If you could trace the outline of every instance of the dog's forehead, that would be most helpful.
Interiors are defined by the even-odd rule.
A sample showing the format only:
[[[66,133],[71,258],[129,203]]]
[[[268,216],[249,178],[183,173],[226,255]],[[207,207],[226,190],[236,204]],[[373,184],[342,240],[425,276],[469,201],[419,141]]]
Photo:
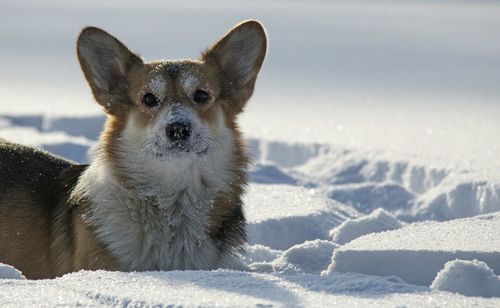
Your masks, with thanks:
[[[141,97],[146,92],[151,92],[157,96],[162,101],[167,97],[173,97],[177,95],[191,95],[198,87],[211,88],[207,83],[209,80],[209,73],[204,62],[196,60],[167,60],[152,62],[146,64],[146,73],[142,82],[141,90],[139,94]]]
[[[203,62],[196,60],[166,60],[153,62],[148,64],[150,68],[150,72],[151,78],[161,76],[167,80],[176,80],[188,77],[200,77],[204,74],[205,70],[205,66]]]

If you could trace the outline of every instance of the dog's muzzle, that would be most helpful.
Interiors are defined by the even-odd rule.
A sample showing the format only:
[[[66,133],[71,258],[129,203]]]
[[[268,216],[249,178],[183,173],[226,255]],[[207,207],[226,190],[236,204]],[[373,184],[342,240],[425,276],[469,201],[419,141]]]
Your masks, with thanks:
[[[189,122],[185,121],[180,121],[169,124],[165,127],[167,137],[172,143],[176,144],[180,144],[184,143],[188,140],[191,135],[192,131],[191,125]]]

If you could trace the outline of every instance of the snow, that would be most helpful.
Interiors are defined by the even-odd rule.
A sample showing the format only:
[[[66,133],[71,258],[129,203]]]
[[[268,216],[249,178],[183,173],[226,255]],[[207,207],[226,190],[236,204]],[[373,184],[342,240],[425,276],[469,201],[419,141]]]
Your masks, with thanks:
[[[93,100],[76,61],[74,46],[76,35],[84,25],[96,25],[114,34],[147,59],[195,57],[238,21],[256,17],[266,25],[270,40],[268,56],[256,85],[256,91],[240,120],[253,160],[244,208],[248,223],[248,243],[240,258],[246,270],[125,273],[100,271],[72,273],[56,279],[37,281],[22,280],[22,275],[7,265],[0,265],[0,306],[152,305],[219,306],[275,305],[282,306],[500,306],[498,279],[500,272],[500,138],[500,110],[498,85],[500,81],[500,4],[490,1],[324,1],[198,1],[121,1],[117,3],[91,0],[84,2],[20,0],[0,3],[0,137],[35,146],[84,164],[88,162],[106,118]]]
[[[162,77],[158,75],[155,75],[149,82],[149,90],[153,92],[156,96],[161,102],[164,98],[166,93],[167,84],[166,80]]]
[[[483,261],[496,272],[500,273],[500,223],[500,211],[492,214],[476,216],[471,218],[453,220],[445,222],[426,222],[411,224],[396,230],[368,234],[350,242],[334,252],[331,264],[326,272],[354,272],[382,276],[397,276],[409,283],[429,286],[446,262],[456,259],[471,260],[475,259]]]
[[[329,241],[321,240],[316,240],[312,241],[307,241],[301,244],[292,247],[286,251],[278,258],[273,263],[274,271],[282,272],[299,272],[319,274],[328,264],[331,258],[332,253],[336,247],[336,245]]]
[[[325,277],[309,274],[291,275],[281,274],[271,275],[243,272],[218,270],[214,271],[155,272],[135,273],[105,272],[100,271],[74,273],[60,278],[35,282],[25,281],[0,281],[0,296],[3,307],[43,305],[50,306],[74,306],[78,305],[93,306],[142,306],[146,305],[179,306],[232,306],[236,305],[253,306],[302,306],[321,307],[335,305],[345,306],[350,305],[379,307],[401,303],[412,306],[416,305],[441,306],[445,304],[456,307],[467,307],[472,305],[493,306],[499,302],[493,299],[471,298],[440,292],[431,293],[424,288],[409,285],[394,277],[373,277],[356,274],[338,274]]]
[[[494,271],[484,262],[476,260],[454,260],[446,263],[443,269],[438,274],[432,284],[430,289],[459,293],[468,296],[493,297],[500,297],[500,276],[495,275]]]
[[[341,245],[345,244],[363,235],[373,233],[402,228],[402,223],[391,214],[382,209],[378,209],[368,215],[358,218],[345,220],[341,225],[331,230],[329,234],[333,241],[334,242]]]
[[[343,205],[329,199],[316,190],[283,184],[254,184],[249,187],[248,192],[244,199],[245,205],[245,211],[248,222],[248,243],[265,245],[274,249],[284,250],[308,240],[321,239],[327,240],[329,231],[356,212]]]
[[[12,266],[1,263],[0,264],[0,279],[26,279],[22,274],[20,271],[13,267]]]
[[[362,150],[346,149],[324,145],[320,150],[320,154],[312,155],[308,161],[296,168],[305,183],[313,182],[328,187],[328,196],[337,201],[351,206],[360,212],[367,214],[378,208],[382,208],[392,213],[399,219],[406,221],[419,221],[429,219],[441,221],[493,212],[500,210],[500,188],[498,174],[486,175],[482,172],[462,166],[452,168],[434,164],[424,164],[418,158],[410,157],[402,158],[398,155]],[[489,171],[498,169],[493,163]],[[288,147],[288,154],[294,147]]]

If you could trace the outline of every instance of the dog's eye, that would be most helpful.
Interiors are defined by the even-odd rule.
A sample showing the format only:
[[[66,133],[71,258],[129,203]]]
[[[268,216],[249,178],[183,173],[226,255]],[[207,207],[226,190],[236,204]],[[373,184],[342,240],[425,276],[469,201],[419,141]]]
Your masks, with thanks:
[[[144,95],[143,100],[143,104],[149,108],[151,108],[155,107],[159,105],[159,102],[155,95],[151,93],[148,93]]]
[[[194,94],[193,98],[194,102],[201,104],[208,102],[209,99],[209,95],[206,91],[202,90],[197,90]]]

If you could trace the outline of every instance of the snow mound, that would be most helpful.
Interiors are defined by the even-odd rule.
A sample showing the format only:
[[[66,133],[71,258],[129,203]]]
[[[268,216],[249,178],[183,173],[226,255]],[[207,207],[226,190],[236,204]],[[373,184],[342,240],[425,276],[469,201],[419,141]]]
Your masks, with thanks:
[[[247,229],[249,245],[260,244],[275,249],[284,250],[306,241],[318,239],[329,240],[329,231],[346,219],[357,215],[357,212],[337,202],[330,200],[318,190],[295,186],[278,184],[266,185],[253,183],[249,188],[247,194],[244,198],[246,215],[248,223]]]
[[[459,293],[468,296],[493,297],[500,297],[500,276],[495,275],[494,271],[485,263],[477,260],[467,261],[469,260],[454,260],[446,263],[443,269],[438,274],[432,284],[430,289]]]
[[[454,220],[445,222],[428,222],[412,224],[396,230],[365,235],[350,242],[335,251],[330,265],[327,272],[354,272],[382,276],[397,276],[410,283],[429,286],[446,262],[456,259],[472,260],[477,259],[485,262],[496,272],[500,272],[500,212],[492,214],[479,216],[471,218]]]
[[[328,266],[333,252],[337,245],[329,241],[319,240],[312,241],[307,241],[301,244],[292,247],[286,251],[277,259],[273,263],[274,271],[285,272],[298,272],[318,274]]]
[[[293,246],[287,250],[272,262],[255,263],[250,265],[250,268],[257,271],[264,272],[275,272],[291,274],[292,273],[303,273],[318,274],[325,269],[326,269],[330,262],[332,253],[338,246],[330,241],[320,240],[315,240],[313,241],[307,241],[301,244]]]
[[[393,215],[382,209],[377,209],[369,215],[353,219],[352,218],[345,221],[339,226],[331,230],[329,235],[335,243],[342,245],[347,243],[363,235],[390,230],[398,229],[402,227],[402,223],[393,216]]]
[[[24,276],[20,271],[13,267],[12,266],[1,263],[0,264],[0,279],[22,279],[22,280],[26,279]]]
[[[283,252],[279,250],[275,250],[265,246],[257,244],[258,245],[249,245],[247,244],[244,249],[244,251],[241,255],[242,262],[247,265],[250,265],[254,263],[271,262],[277,258],[282,255]]]

